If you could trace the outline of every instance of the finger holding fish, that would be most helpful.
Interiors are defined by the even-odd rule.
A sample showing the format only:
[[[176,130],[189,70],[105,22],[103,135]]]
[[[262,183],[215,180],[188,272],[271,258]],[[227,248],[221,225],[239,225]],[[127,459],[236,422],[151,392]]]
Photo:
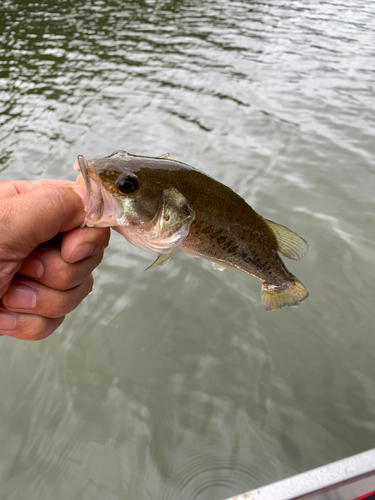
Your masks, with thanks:
[[[2,298],[2,305],[9,311],[17,313],[30,314],[52,319],[62,317],[75,309],[80,303],[90,292],[93,286],[93,278],[90,274],[87,279],[75,287],[67,290],[62,290],[52,289],[37,282],[21,278],[13,280],[12,284]]]
[[[34,250],[23,262],[18,273],[32,279],[52,289],[61,290],[68,290],[77,286],[87,279],[88,277],[100,263],[103,257],[103,250],[91,256],[87,256],[77,262],[69,263],[62,257],[60,249],[47,246],[43,246]]]

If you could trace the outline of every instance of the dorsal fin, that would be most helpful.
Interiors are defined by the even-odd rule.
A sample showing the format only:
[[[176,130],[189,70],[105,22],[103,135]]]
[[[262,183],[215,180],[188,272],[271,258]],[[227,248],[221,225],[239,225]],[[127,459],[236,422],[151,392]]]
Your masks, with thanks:
[[[170,158],[170,154],[168,153],[166,153],[161,155],[157,158],[162,159],[168,159]]]
[[[305,256],[308,250],[308,245],[307,241],[294,232],[288,228],[284,226],[269,220],[264,219],[274,234],[276,238],[278,246],[278,251],[284,256],[294,260],[298,260]]]

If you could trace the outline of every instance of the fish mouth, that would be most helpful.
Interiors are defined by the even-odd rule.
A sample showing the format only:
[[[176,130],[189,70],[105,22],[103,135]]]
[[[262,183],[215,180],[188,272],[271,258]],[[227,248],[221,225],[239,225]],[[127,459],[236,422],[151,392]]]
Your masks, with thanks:
[[[93,166],[91,160],[87,160],[81,155],[79,155],[76,160],[74,165],[74,169],[80,172],[85,183],[86,191],[86,199],[85,208],[86,212],[85,225],[91,227],[100,227],[99,221],[102,219],[104,210],[104,202],[102,188],[102,183]],[[79,182],[79,178],[78,176],[77,182]]]

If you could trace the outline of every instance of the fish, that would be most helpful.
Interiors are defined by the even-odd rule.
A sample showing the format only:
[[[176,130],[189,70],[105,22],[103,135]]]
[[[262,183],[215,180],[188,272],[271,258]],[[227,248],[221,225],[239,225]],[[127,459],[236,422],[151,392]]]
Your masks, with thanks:
[[[156,255],[156,259],[147,269],[167,265],[176,247],[189,255],[209,260],[215,270],[233,269],[253,277],[261,282],[261,300],[263,308],[268,311],[297,306],[310,295],[305,287],[286,267],[279,254],[298,261],[307,253],[308,243],[300,236],[285,226],[262,217],[240,196],[230,188],[194,167],[173,159],[167,153],[158,157],[139,156],[120,150],[106,157],[87,160],[79,154],[73,167],[80,173],[76,183],[86,186],[86,215],[84,224],[89,227],[111,227],[122,235],[133,245]]]

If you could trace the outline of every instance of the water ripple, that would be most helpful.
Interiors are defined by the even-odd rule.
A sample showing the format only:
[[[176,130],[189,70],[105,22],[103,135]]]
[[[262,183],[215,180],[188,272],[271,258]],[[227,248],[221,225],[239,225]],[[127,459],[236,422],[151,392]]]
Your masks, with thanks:
[[[287,263],[309,289],[311,298],[296,310],[267,315],[260,307],[258,282],[236,272],[214,273],[208,263],[177,253],[165,269],[143,273],[151,258],[114,235],[101,267],[95,273],[95,292],[67,319],[59,333],[39,345],[12,344],[1,338],[0,476],[3,493],[11,500],[20,491],[29,498],[136,499],[140,498],[217,500],[365,449],[375,432],[373,307],[374,217],[375,121],[373,111],[375,80],[374,44],[375,18],[373,3],[362,0],[297,0],[292,2],[208,0],[130,0],[72,0],[27,2],[6,0],[1,3],[0,58],[0,178],[74,177],[72,165],[77,153],[94,158],[122,148],[136,154],[156,155],[169,151],[174,158],[194,165],[233,188],[263,215],[293,228],[309,241],[310,251],[302,263]]]

